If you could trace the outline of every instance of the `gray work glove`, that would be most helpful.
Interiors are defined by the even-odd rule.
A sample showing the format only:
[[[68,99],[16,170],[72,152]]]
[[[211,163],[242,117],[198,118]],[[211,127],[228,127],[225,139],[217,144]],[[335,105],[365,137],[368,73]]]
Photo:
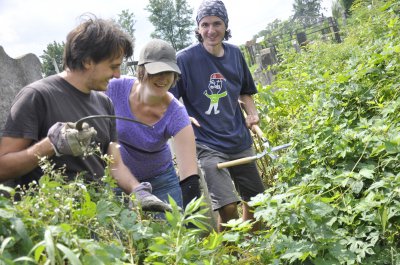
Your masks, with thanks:
[[[92,127],[89,127],[88,123],[83,123],[82,130],[76,130],[76,123],[68,122],[67,123],[57,122],[50,128],[48,132],[48,136],[53,146],[57,156],[63,155],[82,156],[87,150],[92,140],[97,134],[96,130]]]
[[[172,210],[171,206],[163,202],[157,197],[155,195],[151,194],[152,190],[151,184],[148,182],[142,182],[139,186],[134,189],[132,193],[134,193],[136,198],[141,206],[142,210],[144,211],[163,212],[168,211],[172,211]]]

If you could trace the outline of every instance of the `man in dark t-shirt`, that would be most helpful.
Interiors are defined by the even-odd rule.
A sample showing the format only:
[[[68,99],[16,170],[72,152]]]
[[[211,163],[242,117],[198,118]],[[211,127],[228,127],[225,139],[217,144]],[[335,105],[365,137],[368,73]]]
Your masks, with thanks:
[[[114,115],[114,108],[109,98],[102,92],[106,90],[109,80],[120,76],[120,66],[123,59],[131,56],[133,52],[130,36],[125,33],[113,22],[93,17],[89,17],[68,34],[64,54],[64,69],[62,73],[45,78],[28,85],[19,92],[14,101],[6,121],[0,141],[0,183],[11,180],[19,184],[25,184],[40,178],[42,173],[38,164],[41,157],[48,157],[55,164],[56,168],[65,167],[65,171],[68,177],[73,178],[78,175],[83,175],[86,181],[96,181],[103,177],[106,164],[98,155],[86,155],[87,148],[93,141],[99,147],[102,154],[107,154],[113,157],[110,172],[120,188],[127,194],[135,193],[143,209],[159,211],[170,210],[170,206],[164,203],[151,193],[151,184],[144,182],[140,184],[123,162],[118,147],[115,120],[109,119],[93,119],[83,124],[83,128],[76,128],[76,121],[91,115]]]

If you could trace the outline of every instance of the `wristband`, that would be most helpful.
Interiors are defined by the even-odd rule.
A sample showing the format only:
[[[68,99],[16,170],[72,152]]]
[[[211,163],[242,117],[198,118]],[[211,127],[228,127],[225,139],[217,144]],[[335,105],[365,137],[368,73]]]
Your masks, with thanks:
[[[181,188],[182,193],[183,205],[184,209],[193,199],[197,199],[201,197],[201,195],[199,179],[200,178],[198,174],[194,174],[186,178],[179,183]]]
[[[196,179],[199,180],[200,178],[201,177],[197,174],[192,174],[194,175],[191,175],[181,181],[180,180],[180,185],[184,185],[187,182],[195,181]]]

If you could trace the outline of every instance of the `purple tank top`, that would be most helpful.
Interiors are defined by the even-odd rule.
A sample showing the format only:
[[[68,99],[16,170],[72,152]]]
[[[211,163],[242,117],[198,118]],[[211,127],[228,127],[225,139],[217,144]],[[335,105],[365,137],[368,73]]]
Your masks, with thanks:
[[[139,124],[123,120],[117,120],[117,125],[118,139],[121,146],[120,149],[123,160],[137,179],[141,181],[158,175],[166,171],[172,163],[172,154],[168,142],[169,139],[174,136],[185,127],[191,124],[185,107],[179,101],[173,98],[164,115],[152,128]],[[129,97],[135,78],[125,78],[112,79],[109,84],[106,94],[110,97],[114,105],[116,115],[136,119],[130,109],[129,101]]]

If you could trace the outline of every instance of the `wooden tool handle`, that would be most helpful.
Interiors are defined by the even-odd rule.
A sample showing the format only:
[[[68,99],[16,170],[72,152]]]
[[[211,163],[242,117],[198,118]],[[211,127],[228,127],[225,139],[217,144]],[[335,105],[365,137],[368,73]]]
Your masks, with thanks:
[[[252,156],[250,157],[246,157],[230,161],[226,162],[218,163],[217,165],[218,169],[227,168],[225,167],[230,167],[243,164],[249,163],[257,159],[257,157],[256,156]]]
[[[262,131],[258,125],[256,124],[254,124],[253,126],[252,124],[252,128],[261,139],[264,139],[264,136]]]

